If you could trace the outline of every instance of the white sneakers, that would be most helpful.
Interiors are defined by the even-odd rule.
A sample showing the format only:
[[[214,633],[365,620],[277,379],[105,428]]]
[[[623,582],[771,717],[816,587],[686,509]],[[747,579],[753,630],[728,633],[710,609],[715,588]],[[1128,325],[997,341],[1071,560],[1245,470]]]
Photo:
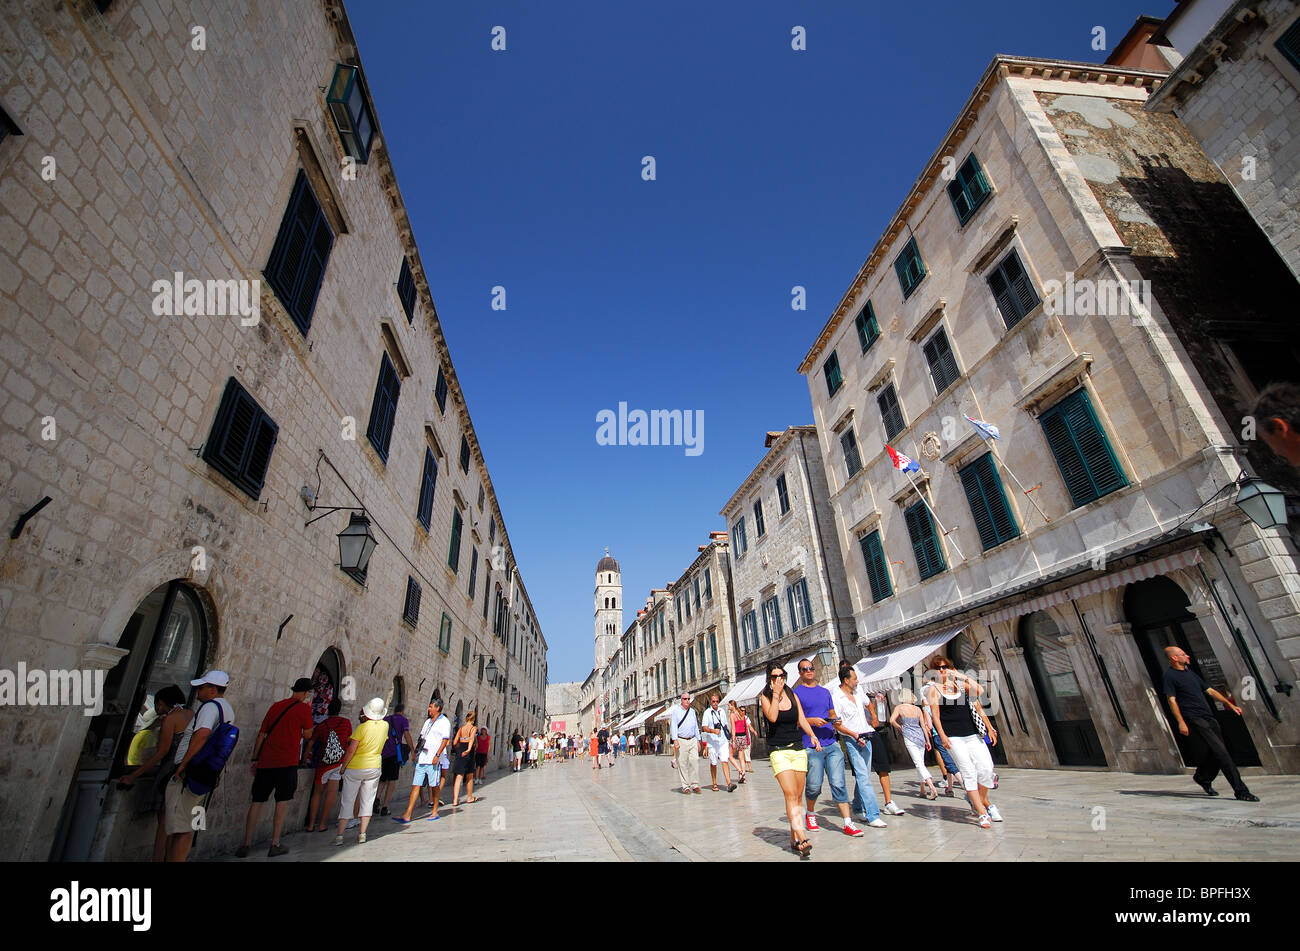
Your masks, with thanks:
[[[866,823],[869,827],[876,828],[885,828],[888,826],[884,821],[877,817],[877,818]]]
[[[891,799],[881,807],[881,811],[891,815],[901,815],[905,814],[903,810],[896,805]]]
[[[988,815],[991,820],[995,822],[1000,822],[1004,821],[996,806],[990,804],[988,808]]]

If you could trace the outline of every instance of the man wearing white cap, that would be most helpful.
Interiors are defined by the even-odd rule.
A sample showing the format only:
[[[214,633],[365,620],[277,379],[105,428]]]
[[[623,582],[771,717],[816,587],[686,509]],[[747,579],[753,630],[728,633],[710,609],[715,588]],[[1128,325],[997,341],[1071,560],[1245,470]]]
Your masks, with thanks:
[[[196,687],[200,707],[184,731],[176,748],[175,761],[179,766],[165,789],[165,830],[167,834],[167,861],[184,862],[192,845],[195,818],[200,814],[196,811],[205,795],[193,793],[184,780],[186,766],[203,747],[212,731],[222,722],[234,723],[233,707],[223,698],[231,678],[224,671],[211,670],[199,678],[191,681],[191,686]]]

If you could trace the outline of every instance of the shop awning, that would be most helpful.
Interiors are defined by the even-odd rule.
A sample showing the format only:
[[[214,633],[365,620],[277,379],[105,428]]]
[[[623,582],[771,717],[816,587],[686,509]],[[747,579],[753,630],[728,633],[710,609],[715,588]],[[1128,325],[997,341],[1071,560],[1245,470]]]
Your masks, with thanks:
[[[920,640],[881,654],[871,654],[858,661],[854,666],[860,678],[860,687],[867,692],[886,691],[896,688],[899,684],[899,677],[940,648],[967,627],[967,622],[956,627],[933,634]]]
[[[626,730],[635,729],[642,725],[653,715],[661,711],[663,707],[657,707],[639,714],[627,723],[623,725],[622,729]]]
[[[733,701],[738,705],[743,705],[754,699],[765,686],[765,674],[758,674],[741,680],[733,687],[723,699],[723,705]]]
[[[1164,574],[1179,568],[1188,567],[1201,561],[1200,550],[1194,548],[1172,554],[1165,557],[1134,565],[1124,570],[1092,579],[1074,586],[1004,608],[982,618],[985,623],[991,624],[1009,620],[1065,602]]]
[[[671,715],[672,711],[672,707],[665,707],[661,712],[654,717],[654,722],[667,721]]]

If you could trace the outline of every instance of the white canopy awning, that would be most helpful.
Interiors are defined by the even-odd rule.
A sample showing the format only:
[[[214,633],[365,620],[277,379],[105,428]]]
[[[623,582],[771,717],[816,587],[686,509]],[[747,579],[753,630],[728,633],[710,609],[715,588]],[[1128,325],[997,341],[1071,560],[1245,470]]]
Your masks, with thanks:
[[[654,717],[654,722],[667,721],[671,715],[672,709],[671,707],[665,707],[661,712]]]
[[[636,716],[621,728],[625,730],[636,729],[642,725],[653,715],[663,709],[662,707],[655,707]]]
[[[765,674],[758,674],[741,680],[733,687],[723,699],[723,704],[733,701],[738,705],[743,705],[754,699],[761,691],[765,685]]]
[[[939,632],[889,652],[868,655],[854,665],[860,679],[860,687],[867,692],[886,691],[899,687],[899,677],[936,651],[967,627],[969,623],[964,623],[959,626]]]

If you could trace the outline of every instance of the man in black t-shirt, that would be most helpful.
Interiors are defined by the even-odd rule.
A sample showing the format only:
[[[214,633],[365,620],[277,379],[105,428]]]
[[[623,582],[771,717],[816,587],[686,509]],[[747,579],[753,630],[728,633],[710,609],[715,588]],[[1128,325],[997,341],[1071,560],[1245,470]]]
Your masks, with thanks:
[[[1196,673],[1188,669],[1189,655],[1179,647],[1169,646],[1164,649],[1171,665],[1164,673],[1163,690],[1182,735],[1189,736],[1193,730],[1207,748],[1192,778],[1211,796],[1218,796],[1211,784],[1221,770],[1233,788],[1237,799],[1252,802],[1260,801],[1247,788],[1227,750],[1221,729],[1207,696],[1226,705],[1239,717],[1243,710],[1204,682]]]
[[[609,762],[609,730],[603,727],[597,732],[598,746],[598,768]]]

